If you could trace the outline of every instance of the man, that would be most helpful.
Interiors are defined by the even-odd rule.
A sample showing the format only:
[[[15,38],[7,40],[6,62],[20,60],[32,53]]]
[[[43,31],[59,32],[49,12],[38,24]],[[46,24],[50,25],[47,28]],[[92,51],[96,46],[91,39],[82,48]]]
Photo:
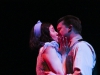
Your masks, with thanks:
[[[66,16],[65,16],[61,18],[58,20],[57,29],[60,36],[67,37],[67,42],[68,47],[66,47],[66,51],[62,50],[60,52],[61,52],[62,56],[63,63],[62,63],[64,66],[64,71],[66,75],[92,75],[92,73],[94,69],[96,62],[96,56],[95,52],[93,48],[88,42],[84,41],[81,35],[82,28],[81,23],[81,21],[79,20],[80,19],[72,15],[68,15]],[[60,49],[63,49],[64,46],[67,46],[63,43],[66,43],[63,41],[59,41],[63,44],[60,45],[63,47]],[[51,75],[57,75],[52,72],[46,72],[46,74]],[[65,58],[66,56],[66,60]]]
[[[95,52],[93,48],[88,42],[84,41],[81,35],[82,28],[81,24],[81,20],[80,22],[79,18],[76,17],[71,15],[66,15],[68,16],[65,16],[59,19],[58,22],[57,29],[59,34],[65,37],[67,37],[68,45],[68,49],[66,49],[66,74],[69,75],[92,75],[92,72],[96,63],[96,57]]]

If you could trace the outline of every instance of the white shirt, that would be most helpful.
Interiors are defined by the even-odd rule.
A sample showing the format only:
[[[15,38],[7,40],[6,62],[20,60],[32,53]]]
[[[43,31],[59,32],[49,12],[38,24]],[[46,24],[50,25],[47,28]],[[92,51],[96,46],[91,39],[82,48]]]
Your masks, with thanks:
[[[95,52],[93,48],[90,44],[85,41],[81,41],[79,42],[75,45],[74,46],[70,51],[70,53],[69,51],[67,58],[69,56],[71,58],[70,61],[71,59],[70,63],[72,63],[73,68],[73,72],[75,68],[78,68],[80,71],[82,75],[92,75],[92,69],[94,68],[96,61],[96,56]],[[71,39],[71,41],[70,48],[77,40],[82,39],[81,35],[77,35],[77,36]],[[70,62],[66,63],[66,64],[70,65],[68,63]],[[75,72],[73,73],[76,75]]]

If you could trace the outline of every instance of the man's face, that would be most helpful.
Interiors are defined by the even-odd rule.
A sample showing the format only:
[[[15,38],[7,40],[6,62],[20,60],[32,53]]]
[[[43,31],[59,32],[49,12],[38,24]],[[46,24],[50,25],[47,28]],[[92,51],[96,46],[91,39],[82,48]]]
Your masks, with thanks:
[[[64,25],[62,20],[57,26],[57,30],[60,37],[61,36],[67,37],[68,32],[69,28]]]

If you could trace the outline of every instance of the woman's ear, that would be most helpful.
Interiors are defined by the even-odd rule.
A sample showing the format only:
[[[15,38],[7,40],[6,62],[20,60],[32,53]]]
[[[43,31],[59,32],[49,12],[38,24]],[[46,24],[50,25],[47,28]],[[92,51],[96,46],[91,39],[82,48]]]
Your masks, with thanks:
[[[68,32],[71,32],[72,30],[72,25],[71,25],[67,28],[69,28]]]

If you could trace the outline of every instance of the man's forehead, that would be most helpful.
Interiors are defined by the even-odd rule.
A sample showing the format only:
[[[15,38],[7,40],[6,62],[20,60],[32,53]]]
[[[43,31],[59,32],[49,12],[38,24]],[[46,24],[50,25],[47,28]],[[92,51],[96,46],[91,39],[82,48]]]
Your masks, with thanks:
[[[59,23],[58,22],[57,28],[64,26],[63,25],[63,21]]]

